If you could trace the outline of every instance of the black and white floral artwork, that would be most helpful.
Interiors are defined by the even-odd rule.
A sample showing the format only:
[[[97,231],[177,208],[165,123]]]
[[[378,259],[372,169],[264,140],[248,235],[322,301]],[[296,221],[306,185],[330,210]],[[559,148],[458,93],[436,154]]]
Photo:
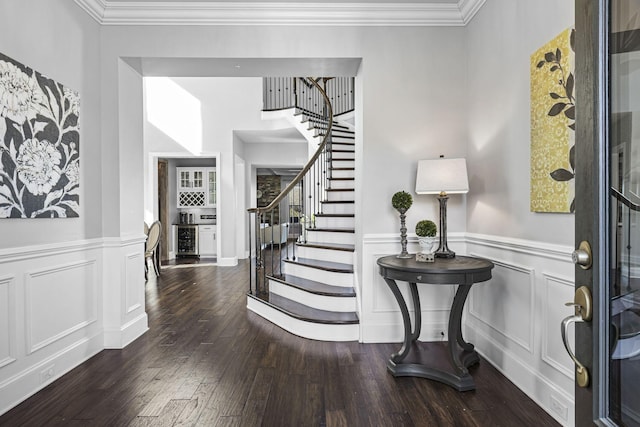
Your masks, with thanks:
[[[0,218],[58,218],[79,216],[79,94],[63,85],[0,53]]]

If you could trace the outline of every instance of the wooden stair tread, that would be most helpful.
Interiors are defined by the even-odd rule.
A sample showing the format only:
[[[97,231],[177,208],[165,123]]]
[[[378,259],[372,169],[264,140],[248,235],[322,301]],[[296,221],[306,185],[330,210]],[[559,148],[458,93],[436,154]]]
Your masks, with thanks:
[[[325,271],[341,273],[353,273],[353,265],[351,264],[341,263],[326,261],[319,260],[307,258],[298,258],[295,260],[284,260],[285,263],[294,264],[300,265]]]
[[[332,180],[339,181],[353,181],[356,179],[353,177],[339,177],[337,178],[329,178],[330,181],[334,181]]]
[[[356,202],[352,200],[341,200],[339,201],[321,201],[321,203],[330,204],[337,204],[342,203],[349,204],[353,204]]]
[[[356,190],[353,188],[339,188],[333,189],[329,188],[325,190],[329,192],[353,192]]]
[[[302,247],[307,247],[333,250],[349,252],[355,252],[355,245],[351,244],[326,243],[310,242],[303,243],[299,242],[295,245]]]
[[[334,232],[351,233],[355,233],[355,230],[351,228],[307,228],[307,231],[316,232]]]
[[[354,218],[355,216],[355,214],[341,214],[343,213],[335,214],[328,214],[320,213],[322,214],[317,214],[314,216],[318,217],[337,218]]]
[[[336,132],[347,134],[349,134],[349,136],[354,135],[355,135],[355,131],[342,129],[336,129],[334,126],[331,133],[335,135]],[[320,128],[319,131],[319,135],[323,135],[326,133],[324,128]],[[341,137],[343,136],[341,135],[340,135]]]
[[[337,136],[336,131],[332,131],[332,137],[335,138],[340,138],[347,139],[351,140],[351,139],[355,140],[355,136],[351,135],[338,135]],[[318,133],[314,135],[314,138],[321,138],[325,136],[325,133]]]
[[[330,169],[333,171],[353,171],[356,169],[352,167],[334,167]]]
[[[328,121],[327,120],[310,117],[307,116],[306,119],[305,119],[300,122],[305,123],[305,122],[312,123],[322,124],[325,129],[328,123]],[[332,127],[332,129],[348,130],[350,129],[346,126],[338,122],[334,121]]]
[[[285,275],[283,276],[267,276],[268,278],[304,291],[318,295],[336,297],[355,297],[356,295],[353,287],[334,286],[311,280],[302,278],[292,275]]]
[[[256,299],[294,318],[305,321],[324,324],[358,324],[359,320],[356,312],[335,312],[315,309],[280,296],[275,294],[258,297],[248,293],[249,297]]]

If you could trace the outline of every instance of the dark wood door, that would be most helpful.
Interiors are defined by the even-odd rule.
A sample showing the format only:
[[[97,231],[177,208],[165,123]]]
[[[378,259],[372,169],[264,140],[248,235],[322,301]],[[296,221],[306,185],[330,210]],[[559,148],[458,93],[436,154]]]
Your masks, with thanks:
[[[593,314],[591,321],[576,323],[575,356],[589,373],[588,383],[576,386],[576,426],[597,425],[640,426],[640,296],[640,211],[640,89],[640,0],[576,0],[576,80],[577,84],[576,153],[576,248],[583,240],[591,245],[592,265],[576,266],[575,275],[576,289],[585,285],[592,297]]]
[[[158,159],[158,204],[159,220],[162,225],[162,232],[160,244],[160,252],[161,260],[168,260],[169,249],[168,246],[169,238],[170,222],[168,219],[168,198],[167,200],[168,192],[168,161],[163,159]]]

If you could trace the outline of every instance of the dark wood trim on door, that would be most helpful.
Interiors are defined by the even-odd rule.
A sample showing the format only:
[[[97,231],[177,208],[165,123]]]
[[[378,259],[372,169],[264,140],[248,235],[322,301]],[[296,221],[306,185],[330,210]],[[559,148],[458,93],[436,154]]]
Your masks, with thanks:
[[[158,159],[158,168],[157,172],[158,178],[158,205],[159,219],[162,225],[162,235],[160,243],[161,250],[160,251],[162,261],[168,260],[169,250],[169,238],[170,222],[168,219],[168,206],[167,202],[168,190],[168,161],[165,159]]]
[[[576,322],[575,352],[579,361],[589,369],[590,383],[587,388],[575,387],[575,426],[593,425],[594,421],[607,415],[606,393],[600,393],[600,385],[608,384],[607,379],[606,359],[600,356],[608,331],[600,331],[599,324],[606,318],[608,307],[605,288],[608,284],[608,272],[609,258],[607,241],[609,230],[609,152],[607,144],[608,90],[608,57],[606,20],[608,7],[608,0],[575,0],[576,96],[576,173],[575,248],[584,240],[590,243],[593,255],[593,267],[585,270],[576,265],[575,272],[575,287],[586,286],[590,289],[593,297],[594,312],[592,322]]]

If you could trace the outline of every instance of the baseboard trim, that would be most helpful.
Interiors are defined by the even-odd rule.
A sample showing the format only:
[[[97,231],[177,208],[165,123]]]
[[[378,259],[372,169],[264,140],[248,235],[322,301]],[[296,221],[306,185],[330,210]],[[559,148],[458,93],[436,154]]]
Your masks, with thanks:
[[[228,257],[224,258],[222,257],[218,257],[217,260],[217,265],[220,266],[235,266],[239,263],[237,257]]]
[[[33,395],[81,364],[85,362],[103,350],[102,345],[102,334],[97,334],[92,337],[82,339],[36,364],[31,366],[0,383],[0,416]],[[54,374],[44,382],[41,379],[41,372],[48,369],[52,369]]]
[[[104,333],[104,349],[122,349],[148,331],[148,318],[145,311],[134,319],[124,325],[119,329],[109,329],[105,328]]]

